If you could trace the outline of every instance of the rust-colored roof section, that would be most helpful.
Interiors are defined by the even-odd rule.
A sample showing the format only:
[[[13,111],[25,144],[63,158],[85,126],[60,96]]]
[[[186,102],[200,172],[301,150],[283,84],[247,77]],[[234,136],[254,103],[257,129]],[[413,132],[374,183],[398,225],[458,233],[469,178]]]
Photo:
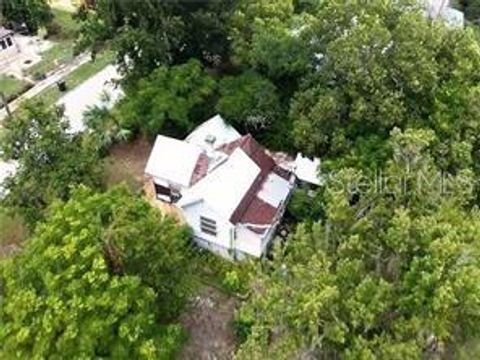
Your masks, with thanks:
[[[198,158],[193,172],[191,178],[190,182],[190,186],[194,185],[196,183],[206,175],[208,171],[209,165],[209,160],[208,156],[204,153],[201,153]]]
[[[272,157],[268,155],[265,149],[260,145],[257,142],[252,136],[251,134],[248,134],[232,142],[220,146],[217,150],[221,151],[229,155],[233,153],[235,149],[240,148],[260,167],[261,171],[269,171],[275,166],[275,162]]]
[[[288,170],[284,168],[277,165],[271,170],[277,175],[288,181],[289,181],[291,176],[291,172]]]
[[[276,165],[274,160],[268,155],[263,147],[257,143],[253,137],[249,134],[229,143],[221,146],[218,150],[222,151],[229,155],[237,148],[241,148],[260,168],[260,172],[257,176],[252,185],[242,199],[239,204],[230,217],[230,221],[234,224],[241,222],[250,222],[244,219],[248,209],[249,211],[248,215],[251,217],[252,223],[258,223],[252,214],[257,214],[257,216],[261,216],[261,210],[255,208],[260,203],[254,201],[256,195],[260,189],[268,174],[273,170]]]
[[[241,219],[242,223],[250,224],[265,225],[271,224],[274,220],[275,216],[277,212],[277,208],[274,207],[266,202],[255,196],[250,203],[246,209]]]

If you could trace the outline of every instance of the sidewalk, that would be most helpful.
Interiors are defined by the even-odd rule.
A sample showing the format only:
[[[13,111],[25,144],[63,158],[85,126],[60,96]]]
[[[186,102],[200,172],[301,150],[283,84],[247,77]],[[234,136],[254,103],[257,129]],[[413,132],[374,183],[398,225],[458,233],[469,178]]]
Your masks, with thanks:
[[[45,79],[39,82],[33,87],[11,102],[9,104],[9,108],[11,112],[14,112],[20,105],[25,100],[33,98],[47,88],[55,84],[59,80],[65,77],[73,71],[82,65],[88,62],[91,58],[89,53],[83,53],[75,58],[71,63],[65,64],[61,66],[53,73]],[[8,115],[4,107],[0,111],[0,122]]]

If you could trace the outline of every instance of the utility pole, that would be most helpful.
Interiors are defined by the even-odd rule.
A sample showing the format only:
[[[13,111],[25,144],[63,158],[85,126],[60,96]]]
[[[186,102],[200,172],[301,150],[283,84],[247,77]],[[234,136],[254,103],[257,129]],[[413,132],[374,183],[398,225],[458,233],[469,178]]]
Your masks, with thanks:
[[[5,92],[0,92],[0,96],[1,100],[2,101],[6,111],[8,117],[10,118],[12,115],[10,111],[7,98],[4,93]]]

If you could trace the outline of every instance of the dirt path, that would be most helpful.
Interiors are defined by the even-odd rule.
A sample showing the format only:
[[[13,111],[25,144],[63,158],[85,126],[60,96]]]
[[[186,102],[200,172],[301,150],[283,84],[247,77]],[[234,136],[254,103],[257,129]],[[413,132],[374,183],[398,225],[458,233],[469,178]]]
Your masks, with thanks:
[[[189,338],[180,355],[179,358],[183,360],[222,360],[232,359],[235,346],[235,336],[232,324],[234,317],[234,313],[236,302],[234,298],[230,297],[214,288],[206,286],[200,290],[197,296],[193,299],[189,309],[181,318],[181,323],[187,330],[189,334]]]

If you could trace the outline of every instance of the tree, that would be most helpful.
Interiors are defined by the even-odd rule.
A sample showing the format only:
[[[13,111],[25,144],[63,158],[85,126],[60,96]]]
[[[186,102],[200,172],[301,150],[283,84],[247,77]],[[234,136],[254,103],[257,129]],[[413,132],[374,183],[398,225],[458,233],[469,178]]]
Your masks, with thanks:
[[[8,0],[10,1],[3,2],[0,8],[1,14],[5,22],[17,25],[25,24],[30,33],[36,33],[41,26],[45,26],[51,21],[53,17],[47,0]]]
[[[94,11],[83,8],[79,15],[83,29],[78,45],[96,48],[106,41],[113,40],[113,46],[117,54],[117,62],[130,80],[135,81],[150,74],[154,69],[161,65],[169,65],[182,63],[193,57],[197,58],[207,64],[215,66],[227,60],[229,52],[229,43],[226,24],[236,2],[232,0],[224,1],[217,0],[204,2],[166,1],[157,0],[145,2],[137,2],[117,0],[101,0],[96,2]]]
[[[275,83],[285,96],[289,96],[296,89],[298,80],[312,68],[314,55],[312,48],[309,44],[309,38],[305,36],[305,30],[313,19],[312,14],[316,6],[303,6],[305,2],[299,2],[288,0],[263,1],[240,0],[230,21],[230,35],[232,40],[233,56],[233,61],[238,64],[245,65],[266,76]]]
[[[458,0],[454,1],[454,6],[458,9],[464,13],[466,19],[477,25],[480,23],[480,1],[476,0]]]
[[[472,176],[467,173],[442,179],[429,152],[436,137],[431,130],[405,130],[394,129],[390,143],[392,156],[383,170],[381,189],[371,176],[352,169],[344,169],[330,179],[326,189],[326,219],[312,225],[300,224],[285,249],[277,248],[273,261],[266,263],[254,273],[251,296],[241,309],[237,319],[239,327],[247,330],[247,338],[240,348],[238,358],[264,358],[287,359],[296,357],[362,359],[401,359],[438,358],[455,351],[464,341],[478,335],[480,288],[474,279],[480,274],[479,249],[480,215],[477,209],[468,210],[464,208],[471,196]]]
[[[294,218],[296,222],[317,221],[324,216],[323,202],[322,198],[323,194],[323,189],[314,189],[316,190],[300,187],[295,189],[290,200],[289,201],[287,209],[289,214]]]
[[[247,72],[237,76],[229,76],[225,77],[220,81],[219,88],[220,97],[217,103],[216,108],[225,118],[245,130],[254,130],[258,131],[270,127],[274,122],[279,121],[280,113],[280,104],[275,85],[255,72]]]
[[[231,19],[231,27],[232,45],[236,61],[242,63],[249,63],[248,59],[252,44],[252,39],[256,32],[268,30],[270,27],[287,22],[292,18],[294,11],[294,5],[292,0],[277,0],[273,1],[263,0],[258,1],[246,0],[240,0],[237,6],[234,14]]]
[[[127,96],[119,106],[122,127],[135,132],[140,130],[150,136],[154,136],[161,131],[182,136],[195,125],[199,120],[203,120],[206,112],[211,111],[208,107],[209,99],[213,94],[215,87],[215,80],[205,72],[199,61],[192,60],[185,64],[171,67],[160,66],[148,77],[141,80],[127,91]]]
[[[178,227],[173,220],[161,217],[158,212],[123,188],[117,188],[103,194],[97,194],[85,188],[78,188],[67,203],[57,202],[52,208],[48,220],[37,227],[35,234],[27,243],[22,253],[0,264],[0,273],[2,306],[0,310],[0,355],[4,358],[109,358],[170,359],[181,343],[182,333],[180,326],[166,322],[165,314],[171,314],[170,305],[177,309],[176,287],[180,287],[186,271],[183,249],[187,240],[185,229]]]
[[[410,1],[390,2],[372,1],[367,4],[332,2],[323,2],[320,6],[316,18],[306,30],[319,60],[315,71],[306,77],[301,89],[295,96],[291,104],[290,116],[295,125],[294,137],[298,146],[304,151],[311,154],[336,157],[345,155],[353,146],[357,146],[357,139],[373,135],[385,142],[392,127],[427,126],[436,131],[440,142],[446,143],[445,149],[438,149],[448,161],[447,170],[460,169],[469,160],[463,157],[459,168],[457,159],[459,147],[464,149],[477,131],[477,108],[472,100],[472,95],[478,91],[478,77],[467,70],[480,64],[480,47],[471,30],[450,30],[440,23],[429,21]]]
[[[96,153],[82,144],[82,138],[68,133],[68,123],[55,109],[49,109],[40,102],[27,103],[22,110],[12,118],[5,121],[0,144],[4,159],[18,160],[19,166],[15,176],[6,180],[5,187],[8,193],[4,201],[7,206],[17,209],[31,226],[42,216],[42,211],[56,198],[66,200],[69,196],[71,188],[79,184],[83,184],[94,187],[100,186],[100,161]]]
[[[90,107],[83,115],[83,120],[89,131],[88,136],[88,140],[92,143],[92,147],[97,151],[104,152],[110,148],[115,142],[128,140],[131,136],[131,132],[127,129],[122,128],[120,117],[116,109],[110,109],[109,104],[111,100],[106,97],[101,105]]]

